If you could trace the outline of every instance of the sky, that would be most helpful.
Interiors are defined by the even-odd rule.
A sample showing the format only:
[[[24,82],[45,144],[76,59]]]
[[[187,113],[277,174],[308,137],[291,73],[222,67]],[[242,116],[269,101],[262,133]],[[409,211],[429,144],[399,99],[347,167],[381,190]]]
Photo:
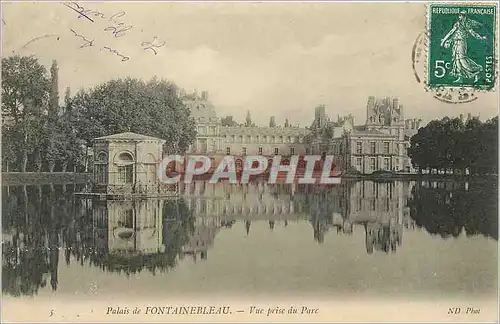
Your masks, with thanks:
[[[327,113],[333,118],[351,113],[357,124],[365,123],[367,98],[372,95],[378,97],[397,96],[404,107],[406,118],[422,118],[424,123],[436,118],[471,113],[485,119],[498,115],[498,92],[478,93],[476,102],[464,104],[449,104],[438,101],[414,77],[411,54],[416,38],[426,27],[426,7],[423,3],[167,3],[110,3],[41,3],[2,3],[2,55],[34,55],[49,68],[53,59],[57,60],[59,67],[59,83],[62,95],[68,85],[73,93],[82,88],[88,88],[112,79],[129,76],[143,79],[164,78],[189,91],[208,91],[219,116],[232,115],[238,120],[243,121],[248,110],[257,124],[266,125],[272,115],[281,124],[287,117],[293,124],[310,125],[316,106],[325,104]],[[114,21],[123,23],[128,29],[113,36],[112,28]],[[92,21],[80,16],[74,9],[84,7]],[[155,53],[145,48],[144,41],[160,46]],[[85,39],[93,45],[81,48]]]

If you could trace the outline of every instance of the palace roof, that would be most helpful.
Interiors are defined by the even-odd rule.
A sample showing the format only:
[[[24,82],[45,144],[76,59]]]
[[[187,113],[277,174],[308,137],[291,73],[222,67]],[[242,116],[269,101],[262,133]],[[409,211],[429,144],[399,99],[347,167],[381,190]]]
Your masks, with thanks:
[[[94,140],[102,140],[106,141],[113,140],[117,140],[128,141],[126,140],[135,141],[165,141],[162,139],[158,138],[144,135],[131,132],[122,132],[124,133],[119,133],[106,136],[99,137]]]

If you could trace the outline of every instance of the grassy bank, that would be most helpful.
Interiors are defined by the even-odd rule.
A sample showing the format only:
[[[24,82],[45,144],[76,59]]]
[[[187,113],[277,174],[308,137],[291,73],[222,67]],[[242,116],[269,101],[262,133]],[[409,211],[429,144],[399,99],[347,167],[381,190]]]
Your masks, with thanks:
[[[39,184],[46,184],[50,183],[57,184],[84,183],[91,179],[91,174],[87,173],[58,172],[2,172],[2,180],[1,178],[2,185],[16,185]]]
[[[459,181],[479,179],[497,179],[499,175],[464,175],[442,174],[419,174],[397,173],[391,174],[380,174],[376,175],[370,174],[346,174],[341,177],[346,179],[361,180],[433,180],[437,181],[442,180],[454,180]]]

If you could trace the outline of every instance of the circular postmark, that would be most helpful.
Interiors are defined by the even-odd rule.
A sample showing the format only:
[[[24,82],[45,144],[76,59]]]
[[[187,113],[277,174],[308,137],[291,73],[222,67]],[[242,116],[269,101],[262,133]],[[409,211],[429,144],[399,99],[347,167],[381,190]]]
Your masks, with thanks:
[[[474,88],[466,87],[459,87],[441,86],[433,89],[429,89],[426,84],[425,78],[427,71],[427,56],[429,40],[427,32],[424,31],[419,33],[414,43],[411,56],[412,60],[412,68],[415,79],[417,83],[422,83],[427,91],[433,94],[434,98],[440,101],[451,104],[460,104],[472,102],[478,99],[477,93]]]

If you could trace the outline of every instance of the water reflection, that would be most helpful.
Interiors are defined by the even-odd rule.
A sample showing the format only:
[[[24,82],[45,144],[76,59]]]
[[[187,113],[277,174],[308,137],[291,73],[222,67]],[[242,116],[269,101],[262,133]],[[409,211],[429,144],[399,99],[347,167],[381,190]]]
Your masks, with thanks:
[[[191,209],[199,216],[217,215],[226,222],[245,221],[246,236],[250,234],[251,220],[268,220],[270,230],[274,229],[276,222],[282,222],[286,227],[289,221],[309,221],[312,227],[314,240],[320,244],[324,242],[325,234],[332,229],[338,234],[351,235],[355,225],[362,225],[365,230],[367,254],[375,251],[395,251],[397,246],[401,244],[403,227],[410,228],[414,227],[414,222],[411,218],[407,204],[413,185],[407,182],[384,182],[362,181],[327,187],[304,185],[269,185],[264,182],[246,186],[240,186],[228,184],[213,184],[200,181],[181,186],[181,191]]]
[[[497,189],[495,181],[460,182],[422,182],[414,183],[398,181],[388,182],[358,181],[327,187],[304,185],[269,185],[265,183],[254,183],[249,185],[213,184],[198,182],[180,186],[180,198],[167,200],[105,201],[79,199],[73,198],[73,192],[82,190],[74,185],[56,185],[3,187],[2,213],[3,255],[2,276],[3,292],[13,296],[33,295],[49,284],[55,292],[58,284],[59,257],[67,264],[91,265],[106,271],[132,275],[145,270],[153,274],[166,272],[174,268],[187,257],[193,260],[207,260],[210,248],[217,248],[216,237],[220,231],[234,231],[233,225],[240,222],[245,226],[240,239],[252,236],[252,222],[268,221],[269,235],[273,235],[277,227],[286,227],[291,223],[310,223],[311,237],[319,244],[324,244],[326,235],[343,235],[356,239],[353,233],[359,229],[364,233],[366,254],[395,252],[403,242],[403,233],[423,227],[430,235],[439,235],[443,238],[458,237],[463,232],[468,236],[482,235],[498,240],[497,211]]]

